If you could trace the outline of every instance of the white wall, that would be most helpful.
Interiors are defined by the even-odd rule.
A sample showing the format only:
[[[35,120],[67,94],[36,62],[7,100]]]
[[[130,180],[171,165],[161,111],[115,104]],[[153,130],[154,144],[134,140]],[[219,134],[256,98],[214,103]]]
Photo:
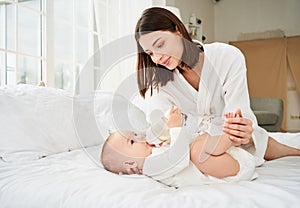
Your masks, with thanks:
[[[287,96],[287,104],[286,102],[287,108],[287,119],[286,126],[288,131],[292,131],[300,132],[300,96],[296,89],[296,86],[292,77],[292,75],[290,70],[288,67],[287,76],[287,89],[288,87]]]
[[[193,12],[195,14],[197,18],[201,19],[203,24],[202,27],[202,32],[203,34],[206,38],[206,43],[213,42],[214,38],[214,5],[211,0],[166,0],[166,4],[169,6],[174,6],[180,9],[182,20],[185,24],[189,22],[189,18]]]
[[[217,41],[225,42],[237,40],[237,36],[241,33],[263,32],[269,30],[280,29],[284,31],[286,36],[291,36],[300,35],[300,0],[220,0],[215,5],[212,0],[166,0],[166,5],[173,6],[179,7],[184,23],[187,23],[189,18],[192,13],[195,13],[197,17],[201,19],[203,23],[203,33],[207,38],[206,43]]]
[[[237,40],[237,36],[241,33],[263,32],[269,30],[280,29],[284,31],[286,36],[291,36],[300,35],[300,0],[220,0],[215,6],[215,41],[227,42]]]

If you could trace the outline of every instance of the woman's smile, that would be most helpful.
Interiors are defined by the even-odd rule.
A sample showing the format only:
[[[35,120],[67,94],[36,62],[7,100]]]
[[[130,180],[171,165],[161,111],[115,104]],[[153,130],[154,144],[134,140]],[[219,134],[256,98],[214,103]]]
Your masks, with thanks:
[[[169,65],[171,57],[168,57],[164,62],[163,60],[162,65],[167,66]]]

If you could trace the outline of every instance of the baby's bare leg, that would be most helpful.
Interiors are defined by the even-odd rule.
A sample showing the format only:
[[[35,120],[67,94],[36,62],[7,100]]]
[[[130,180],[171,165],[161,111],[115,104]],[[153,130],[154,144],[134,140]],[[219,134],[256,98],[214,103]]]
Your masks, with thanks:
[[[202,173],[219,178],[223,178],[231,176],[235,176],[239,172],[240,168],[238,161],[233,158],[232,156],[227,153],[224,153],[220,155],[215,156],[211,155],[204,151],[205,140],[205,136],[203,135],[201,136],[200,136],[191,144],[190,149],[190,156],[191,160],[194,164]]]
[[[277,159],[282,157],[289,156],[300,156],[300,149],[297,149],[280,143],[275,140],[271,137],[268,138],[268,143],[264,158],[264,159],[269,160]]]

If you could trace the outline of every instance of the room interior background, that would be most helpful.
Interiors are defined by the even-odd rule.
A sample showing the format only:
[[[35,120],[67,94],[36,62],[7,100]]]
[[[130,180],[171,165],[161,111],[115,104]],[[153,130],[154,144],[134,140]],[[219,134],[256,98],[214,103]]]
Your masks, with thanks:
[[[206,43],[217,41],[223,42],[238,41],[254,39],[258,39],[264,46],[269,44],[259,39],[263,39],[289,37],[293,37],[293,46],[296,47],[297,41],[295,36],[300,36],[300,13],[298,12],[300,8],[300,1],[294,0],[288,0],[284,1],[280,0],[204,0],[191,0],[187,3],[179,0],[167,0],[167,5],[172,5],[180,9],[183,21],[188,21],[191,14],[193,13],[203,21],[202,32],[206,39]],[[284,66],[280,74],[284,76],[279,79],[274,78],[266,91],[271,92],[274,82],[278,81],[281,85],[281,91],[276,93],[282,96],[276,96],[284,99],[285,111],[285,116],[284,129],[290,131],[300,131],[300,87],[299,74],[300,68],[299,64],[300,58],[295,64],[293,73],[290,68],[290,63],[285,55],[287,47],[282,47],[282,42],[287,40],[276,41],[277,49],[283,49],[278,53],[283,55],[284,59],[281,65]],[[260,70],[253,70],[249,72],[249,65],[248,68],[248,78],[250,72],[251,84],[248,79],[248,85],[257,85],[253,77],[257,77],[262,80],[267,77],[258,77],[266,75],[266,73],[270,73],[269,81],[273,75],[276,77],[275,73],[279,66],[272,72],[271,68],[263,69],[266,63],[259,64],[256,59],[256,63],[251,63],[250,69],[253,66],[260,66]],[[257,91],[254,92],[250,90],[250,95],[259,97],[267,95]],[[293,50],[292,56],[300,57],[299,50]],[[268,67],[272,66],[270,60],[270,55],[267,59]],[[276,97],[275,93],[266,93],[271,97]],[[275,57],[273,61],[278,63]],[[259,55],[269,55],[265,53]],[[263,61],[261,57],[258,61]],[[262,86],[262,82],[257,86]],[[277,86],[273,89],[279,89]]]
[[[152,6],[176,6],[180,11],[181,17],[184,23],[188,24],[192,13],[201,20],[202,33],[205,38],[205,43],[217,41],[223,42],[238,41],[257,38],[278,37],[278,30],[280,37],[292,37],[300,35],[300,0],[189,0],[185,1],[175,0],[90,0],[83,1],[79,0],[0,0],[0,85],[15,85],[19,83],[37,84],[41,80],[49,86],[63,89],[73,92],[80,90],[93,89],[97,87],[100,71],[95,63],[95,70],[78,85],[75,84],[82,68],[98,49],[121,37],[132,34],[137,19],[143,9]],[[286,131],[300,131],[300,107],[299,84],[287,64],[286,83],[283,87],[286,92]],[[127,74],[134,73],[135,59],[134,53],[115,64],[107,75],[105,81],[101,82],[103,89],[114,89]]]

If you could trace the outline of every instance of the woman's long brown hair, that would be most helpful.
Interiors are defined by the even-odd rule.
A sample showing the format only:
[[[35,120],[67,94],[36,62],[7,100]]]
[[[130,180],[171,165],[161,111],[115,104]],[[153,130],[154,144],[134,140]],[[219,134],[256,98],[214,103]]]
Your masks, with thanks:
[[[137,44],[137,79],[138,83],[139,91],[142,97],[145,97],[146,90],[150,89],[151,94],[152,96],[153,89],[159,90],[159,87],[166,85],[170,81],[174,80],[173,70],[171,71],[163,66],[158,66],[152,61],[150,56],[144,52],[140,44],[139,43],[139,39],[142,35],[156,31],[165,31],[176,32],[177,30],[181,33],[184,49],[183,54],[181,58],[181,63],[179,67],[179,71],[182,72],[181,68],[193,68],[199,60],[199,54],[201,51],[197,45],[198,44],[193,43],[191,38],[189,34],[181,20],[175,15],[173,13],[166,9],[158,7],[154,7],[144,10],[140,18],[137,23],[135,31],[135,37]]]

